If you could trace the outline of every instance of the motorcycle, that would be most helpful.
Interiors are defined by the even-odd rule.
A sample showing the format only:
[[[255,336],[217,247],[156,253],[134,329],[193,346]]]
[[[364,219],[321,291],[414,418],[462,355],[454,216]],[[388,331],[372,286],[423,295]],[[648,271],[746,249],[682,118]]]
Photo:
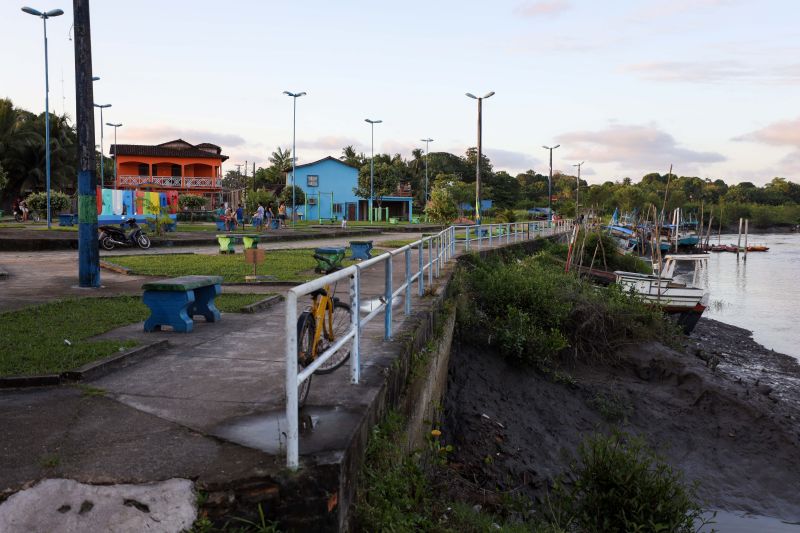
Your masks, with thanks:
[[[19,223],[23,222],[23,211],[19,208],[13,209],[14,220]],[[27,218],[27,222],[28,221],[38,222],[40,220],[38,215],[35,211],[29,210]]]
[[[99,242],[101,247],[106,250],[112,250],[117,246],[123,246],[127,247],[136,245],[142,249],[146,249],[151,246],[151,242],[149,238],[138,225],[133,217],[132,218],[123,223],[130,228],[130,232],[126,233],[123,225],[119,226],[104,225],[99,227]]]

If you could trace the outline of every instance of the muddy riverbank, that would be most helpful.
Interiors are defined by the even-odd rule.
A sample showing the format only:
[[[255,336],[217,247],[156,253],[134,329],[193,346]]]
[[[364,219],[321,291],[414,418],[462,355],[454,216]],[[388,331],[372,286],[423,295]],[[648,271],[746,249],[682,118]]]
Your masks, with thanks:
[[[555,476],[563,471],[585,435],[618,427],[627,433],[640,434],[673,466],[683,471],[687,479],[700,482],[698,493],[707,508],[753,513],[793,521],[800,521],[800,498],[797,487],[800,471],[800,368],[796,359],[772,351],[754,342],[749,331],[704,318],[680,351],[657,343],[628,346],[618,354],[620,359],[612,364],[577,363],[565,370],[573,378],[556,383],[532,371],[519,370],[485,349],[454,343],[444,413],[443,434],[455,448],[449,464],[459,475],[461,496],[489,503],[499,492],[514,491],[535,498],[543,497]]]

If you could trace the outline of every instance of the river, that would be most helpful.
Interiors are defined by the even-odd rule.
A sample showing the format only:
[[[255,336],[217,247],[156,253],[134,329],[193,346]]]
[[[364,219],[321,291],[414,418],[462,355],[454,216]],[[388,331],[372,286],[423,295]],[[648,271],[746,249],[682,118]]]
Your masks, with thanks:
[[[800,334],[798,330],[798,305],[800,297],[800,233],[749,235],[749,244],[766,244],[770,251],[748,253],[745,262],[742,255],[738,261],[735,253],[724,252],[711,254],[707,270],[703,271],[702,282],[710,291],[709,307],[703,315],[720,321],[751,330],[756,341],[768,348],[800,359]],[[721,239],[722,244],[736,244],[737,234],[722,234]],[[717,244],[716,235],[710,243]]]

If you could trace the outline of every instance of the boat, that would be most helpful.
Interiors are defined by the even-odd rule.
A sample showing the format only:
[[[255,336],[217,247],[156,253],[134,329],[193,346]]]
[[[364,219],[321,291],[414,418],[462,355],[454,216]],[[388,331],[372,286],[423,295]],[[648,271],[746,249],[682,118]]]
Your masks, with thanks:
[[[661,308],[666,314],[673,316],[686,334],[690,334],[699,320],[708,305],[708,294],[704,289],[695,286],[701,265],[709,258],[710,254],[670,254],[665,257],[664,264],[660,274],[645,274],[621,271],[615,271],[616,283],[626,290],[632,291],[647,304]],[[693,264],[694,273],[691,285],[675,282],[674,277],[676,267],[679,262],[688,262]]]
[[[749,252],[765,252],[769,250],[769,247],[768,247],[764,245],[750,245],[745,248]]]

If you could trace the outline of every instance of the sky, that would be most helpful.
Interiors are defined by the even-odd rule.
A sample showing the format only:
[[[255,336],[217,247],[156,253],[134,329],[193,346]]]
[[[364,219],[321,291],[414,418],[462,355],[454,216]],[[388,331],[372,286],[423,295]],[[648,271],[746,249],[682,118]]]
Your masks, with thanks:
[[[371,144],[369,118],[384,121],[375,126],[375,151],[409,156],[414,148],[424,148],[423,138],[434,138],[429,150],[462,154],[477,141],[477,103],[464,94],[497,93],[483,102],[483,148],[497,170],[546,172],[548,155],[542,145],[562,145],[553,152],[553,170],[574,173],[573,165],[585,160],[581,176],[594,183],[674,169],[675,174],[764,184],[777,175],[800,182],[800,3],[796,0],[580,0],[384,2],[369,1],[145,0],[92,0],[91,28],[95,101],[113,106],[104,112],[105,122],[120,122],[119,143],[157,144],[180,137],[192,143],[213,142],[230,156],[224,170],[246,162],[265,167],[271,151],[292,145],[292,100],[283,90],[309,93],[297,100],[297,156],[300,163],[340,154],[346,144],[370,155]],[[44,61],[42,21],[22,12],[15,0],[1,0],[0,5],[0,47],[3,63],[0,96],[11,98],[16,105],[37,112],[44,108]],[[74,44],[71,40],[72,4],[65,0],[48,0],[49,4],[30,4],[41,11],[62,7],[66,15],[48,20],[51,110],[75,117]],[[104,143],[106,154],[114,134],[106,127]]]

